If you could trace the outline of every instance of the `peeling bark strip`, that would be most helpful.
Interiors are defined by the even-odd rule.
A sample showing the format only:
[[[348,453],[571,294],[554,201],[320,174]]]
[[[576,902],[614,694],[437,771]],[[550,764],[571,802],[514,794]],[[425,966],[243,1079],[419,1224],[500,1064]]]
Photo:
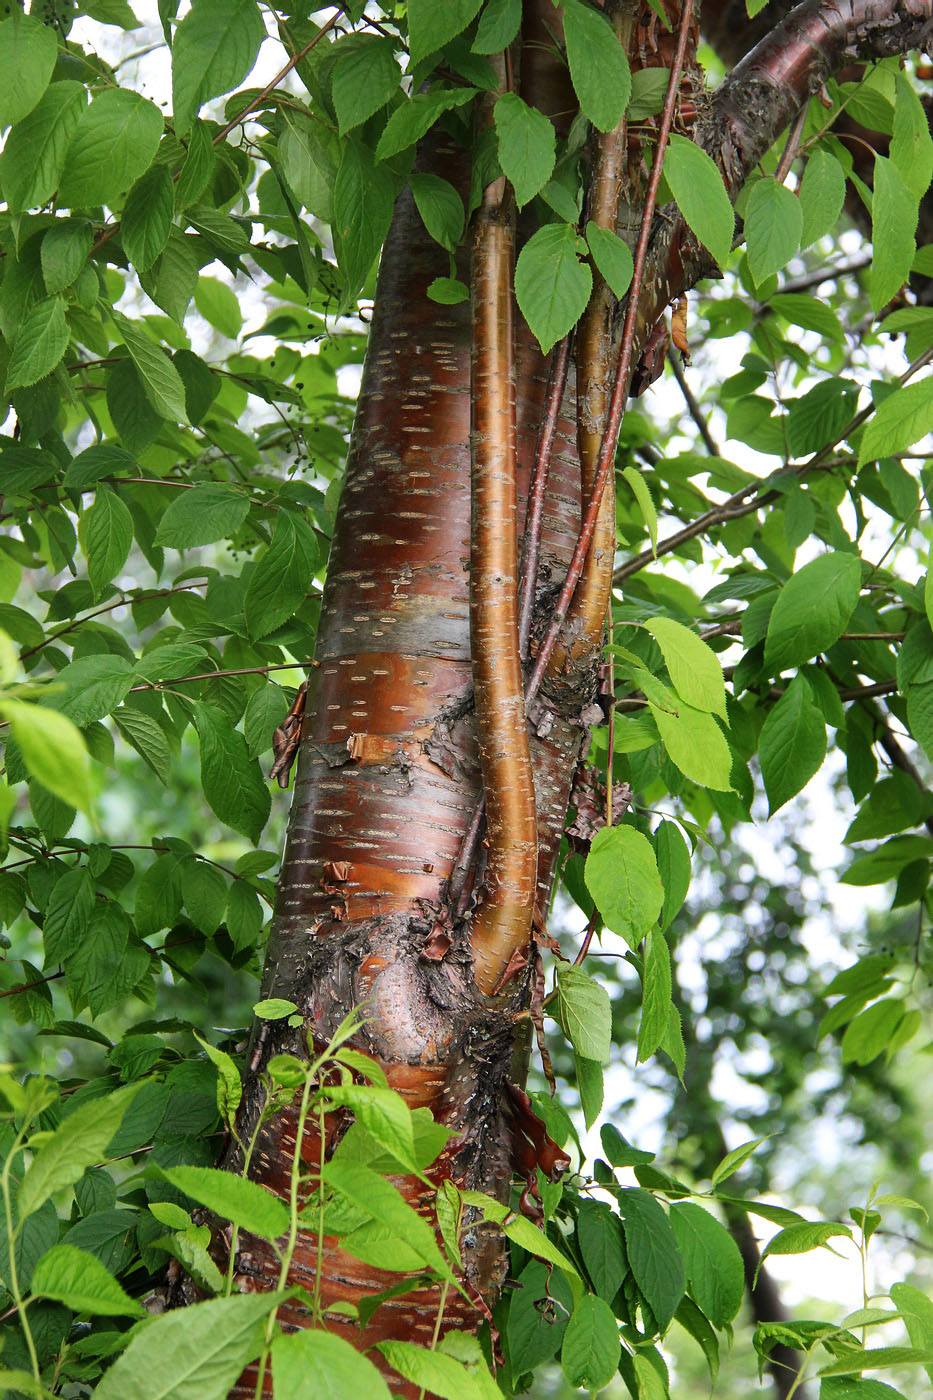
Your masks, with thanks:
[[[516,475],[513,301],[513,199],[503,176],[487,188],[475,219],[472,252],[472,481],[470,606],[472,665],[477,736],[486,806],[488,856],[482,902],[474,919],[471,939],[477,985],[490,996],[514,953],[528,945],[534,901],[537,854],[535,804],[518,637],[518,545]],[[480,123],[491,125],[493,98],[481,103]]]

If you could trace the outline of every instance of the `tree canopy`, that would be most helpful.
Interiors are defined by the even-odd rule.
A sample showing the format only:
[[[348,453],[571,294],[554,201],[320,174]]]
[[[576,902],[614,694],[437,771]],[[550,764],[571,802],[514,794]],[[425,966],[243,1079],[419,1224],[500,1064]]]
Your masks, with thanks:
[[[617,1384],[638,1400],[705,1394],[758,1265],[851,1241],[859,1310],[752,1320],[761,1367],[782,1351],[819,1400],[914,1399],[933,1375],[933,1311],[913,1256],[872,1281],[878,1240],[926,1228],[921,1172],[884,1159],[884,1141],[916,1162],[929,1029],[933,722],[933,536],[929,521],[933,251],[924,240],[933,155],[928,116],[929,3],[769,6],[761,44],[737,62],[710,17],[701,70],[690,6],[454,0],[331,6],[159,0],[157,18],[120,0],[37,0],[0,18],[0,414],[0,739],[0,919],[2,926],[0,1390],[14,1395],[224,1400],[249,1364],[281,1399],[362,1391],[467,1398],[523,1393],[546,1364],[574,1391]],[[318,1039],[279,983],[259,988],[287,814],[289,773],[316,636],[370,320],[398,316],[429,358],[435,326],[469,338],[473,291],[474,458],[496,439],[502,324],[519,340],[518,428],[556,479],[567,456],[557,421],[570,362],[594,405],[571,524],[525,525],[524,654],[505,655],[491,556],[506,536],[503,457],[479,461],[471,571],[474,653],[477,726],[507,781],[485,785],[491,900],[477,912],[476,974],[490,999],[517,973],[529,932],[512,926],[517,812],[525,815],[526,926],[535,894],[534,783],[509,807],[526,715],[504,719],[509,663],[541,746],[554,723],[546,704],[585,651],[599,689],[574,698],[564,757],[582,743],[546,926],[533,928],[544,969],[521,1019],[541,1043],[524,1119],[528,1158],[511,1201],[433,1177],[451,1135],[426,1106],[411,1108],[353,1039],[368,1009]],[[331,1318],[317,1283],[290,1274],[300,1232],[339,1238],[353,1256],[399,1282],[342,1307],[345,1325],[387,1318],[397,1295],[441,1296],[419,1342],[386,1334],[364,1354],[332,1330],[290,1331],[295,1313]],[[869,1191],[777,1202],[780,1133],[843,1103],[879,1172]],[[830,952],[807,940],[820,901],[810,862],[829,812],[848,823],[840,882],[891,908]],[[377,262],[401,208],[431,246],[416,306],[379,305]],[[667,1136],[659,1153],[626,1141],[613,1068],[624,1061],[637,1086],[662,1092]],[[511,1282],[492,1310],[473,1294],[460,1246],[485,1231],[508,1243]],[[280,1198],[247,1177],[261,1127],[286,1106],[298,1124]],[[305,1046],[262,1061],[263,1109],[249,1141],[236,1111],[265,1039],[288,1027]],[[279,1286],[252,1292],[237,1233],[262,1242]],[[435,559],[428,543],[390,592],[430,596]],[[741,1081],[763,1099],[723,1106],[715,1069],[733,1055]],[[560,69],[573,110],[533,86],[536,52]],[[784,881],[754,871],[756,828],[789,862]],[[444,388],[445,350],[404,388],[413,401]],[[323,893],[345,921],[351,869],[335,863]],[[165,1270],[204,1300],[163,1314]],[[316,1176],[293,1150],[308,1124],[321,1134]],[[778,1230],[748,1268],[749,1216]],[[479,1335],[440,1328],[445,1308],[473,1310]],[[450,727],[448,772],[479,768]],[[404,1173],[430,1188],[416,1210],[392,1183]],[[447,956],[450,929],[428,923],[428,961]],[[410,520],[436,483],[411,472]],[[678,1331],[709,1374],[694,1391]],[[326,587],[336,593],[353,570],[344,552]],[[575,544],[583,579],[575,595],[564,578]],[[213,1246],[215,1221],[225,1222],[229,1267]],[[228,1149],[242,1174],[216,1169]]]

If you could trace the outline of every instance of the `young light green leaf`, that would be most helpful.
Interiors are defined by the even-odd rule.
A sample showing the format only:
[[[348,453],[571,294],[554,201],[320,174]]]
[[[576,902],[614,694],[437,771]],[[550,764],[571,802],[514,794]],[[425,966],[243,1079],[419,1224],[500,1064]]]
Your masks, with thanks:
[[[586,886],[608,927],[623,936],[634,950],[657,919],[661,909],[664,895],[654,853],[648,838],[631,826],[623,825],[618,827],[603,827],[594,837],[585,866]]]
[[[633,466],[629,465],[623,468],[622,474],[631,487],[642,513],[643,518],[647,527],[653,550],[656,551],[658,539],[658,520],[656,508],[648,486],[641,472]]]
[[[851,1230],[845,1225],[828,1222],[806,1222],[802,1224],[788,1226],[777,1233],[769,1242],[761,1255],[761,1264],[771,1254],[787,1255],[804,1253],[825,1245],[832,1238],[839,1237],[852,1238]]]
[[[897,388],[884,400],[866,426],[859,447],[859,464],[900,453],[912,446],[933,429],[933,377],[927,376],[920,380]]]
[[[513,185],[517,206],[521,207],[540,191],[550,178],[555,162],[555,130],[549,119],[543,113],[528,105],[516,93],[505,93],[498,100],[495,107],[495,124],[498,140],[498,159],[502,170]]]
[[[735,1172],[770,1135],[753,1139],[728,1152],[715,1168],[711,1176],[711,1183],[714,1189]]]
[[[271,1356],[276,1400],[309,1400],[309,1384],[319,1397],[366,1396],[368,1400],[392,1400],[387,1384],[371,1360],[363,1355],[344,1338],[322,1329],[309,1329],[288,1335],[277,1335],[272,1343]]]
[[[160,1167],[160,1174],[176,1188],[217,1215],[266,1240],[274,1241],[289,1229],[289,1212],[286,1204],[257,1183],[243,1177],[217,1169],[192,1166]]]
[[[508,1238],[536,1257],[556,1265],[561,1269],[570,1286],[575,1299],[579,1299],[582,1293],[582,1284],[577,1270],[564,1253],[557,1248],[546,1235],[525,1216],[520,1215],[504,1219],[502,1228]]]
[[[15,12],[0,23],[0,69],[5,77],[0,92],[0,129],[19,122],[34,110],[47,89],[57,57],[57,36],[54,28],[43,23],[36,17]]]
[[[821,765],[826,753],[826,728],[824,719],[812,700],[812,694],[803,676],[797,675],[768,714],[761,732],[759,746],[762,776],[769,801],[769,810],[772,815],[803,788]]]
[[[895,73],[896,96],[893,129],[889,155],[912,194],[919,200],[926,194],[933,177],[933,143],[925,110],[918,95],[905,73]]]
[[[65,316],[64,302],[58,296],[38,303],[27,313],[14,340],[7,368],[5,389],[8,393],[17,388],[28,387],[48,375],[61,361],[69,342],[69,331]]]
[[[55,795],[72,806],[87,811],[91,804],[87,748],[79,729],[62,714],[36,704],[4,697],[0,702],[0,712],[8,722],[29,774]]]
[[[719,171],[709,155],[687,138],[671,133],[664,159],[664,175],[688,226],[721,267],[727,260],[731,249],[735,226],[734,212]]]
[[[174,125],[177,134],[183,135],[189,130],[194,116],[205,101],[230,91],[250,73],[266,33],[257,0],[195,0],[190,10],[176,30],[172,51],[172,78]]]
[[[732,754],[724,734],[710,713],[699,710],[675,697],[674,707],[662,706],[649,701],[649,708],[669,758],[684,775],[693,781],[717,791],[731,791]]]
[[[854,1375],[866,1370],[870,1371],[885,1368],[921,1364],[929,1371],[933,1363],[933,1349],[898,1346],[873,1348],[859,1348],[853,1351],[848,1351],[818,1371],[820,1377]],[[876,1400],[876,1396],[867,1396],[865,1400]]]
[[[621,299],[629,287],[633,273],[633,259],[627,244],[612,230],[600,227],[590,220],[586,226],[586,239],[595,265],[617,299]]]
[[[201,276],[197,283],[194,294],[195,303],[202,316],[223,335],[231,339],[236,339],[242,327],[242,314],[239,301],[232,288],[214,278]]]
[[[404,1239],[418,1257],[430,1268],[445,1278],[451,1278],[450,1268],[439,1248],[432,1228],[405,1200],[392,1183],[367,1167],[353,1162],[331,1161],[324,1169],[324,1181],[363,1209],[373,1218]]]
[[[843,1036],[841,1050],[843,1063],[866,1065],[885,1051],[891,1042],[904,1015],[905,1009],[903,1002],[897,999],[884,998],[863,1010],[850,1021]]]
[[[722,669],[716,654],[690,629],[670,618],[655,618],[646,623],[646,628],[659,645],[673,685],[678,694],[694,708],[715,713],[726,719],[726,697]]]
[[[128,88],[114,87],[101,90],[88,107],[82,108],[66,154],[59,187],[59,199],[62,204],[74,206],[108,203],[127,190],[148,167],[155,156],[164,128],[163,116],[156,105]]]
[[[255,1015],[261,1019],[268,1020],[278,1020],[290,1015],[297,1011],[296,1004],[286,999],[276,998],[268,998],[255,1003],[252,1009]]]
[[[218,817],[257,843],[268,818],[271,806],[271,798],[256,760],[249,758],[244,737],[240,732],[231,728],[228,717],[214,705],[198,704],[195,708],[195,722],[200,740],[201,776],[205,798]]]
[[[564,1335],[561,1351],[561,1365],[564,1375],[571,1386],[584,1387],[594,1392],[606,1386],[616,1373],[621,1349],[618,1323],[609,1304],[601,1298],[585,1293],[578,1301]]]
[[[580,260],[578,235],[572,225],[564,223],[547,224],[534,234],[519,254],[515,272],[515,291],[520,309],[545,354],[575,325],[587,305],[592,287],[592,276],[589,266]]]
[[[611,1007],[608,994],[604,988],[581,969],[561,964],[557,974],[557,1008],[560,1021],[575,1050],[583,1057],[603,1063],[608,1062],[611,1048]]]
[[[415,1386],[443,1400],[487,1400],[468,1368],[455,1359],[435,1350],[429,1350],[412,1342],[402,1341],[385,1341],[377,1343],[377,1348],[391,1367]]]
[[[228,1126],[232,1125],[242,1097],[242,1085],[239,1072],[233,1059],[225,1052],[214,1046],[194,1032],[196,1038],[217,1070],[217,1105],[222,1118]],[[243,882],[234,882],[235,888]]]
[[[107,1146],[116,1133],[127,1109],[142,1085],[135,1083],[83,1105],[66,1117],[50,1138],[39,1148],[24,1175],[19,1189],[18,1204],[20,1219],[25,1219],[59,1191],[77,1182],[87,1168],[105,1159]]]
[[[631,92],[632,81],[627,58],[619,39],[605,15],[580,0],[564,0],[563,9],[564,36],[571,79],[582,110],[597,129],[603,132],[613,131],[619,123],[628,103]]]
[[[290,1295],[275,1291],[208,1300],[164,1315],[134,1335],[130,1343],[96,1387],[94,1400],[223,1400],[247,1364],[259,1355],[264,1345],[261,1321]]]
[[[900,1282],[892,1286],[889,1294],[902,1316],[911,1342],[915,1348],[933,1353],[933,1302],[925,1291],[908,1284]],[[924,1364],[930,1379],[933,1380],[933,1361]]]
[[[750,192],[745,209],[744,222],[749,268],[756,284],[761,284],[768,277],[784,268],[796,252],[800,243],[803,225],[803,215],[800,201],[791,191],[770,177],[756,181]]]
[[[95,1255],[68,1243],[60,1243],[49,1250],[37,1261],[29,1287],[34,1295],[62,1303],[76,1312],[102,1316],[145,1316],[140,1304],[129,1296],[100,1260]]]

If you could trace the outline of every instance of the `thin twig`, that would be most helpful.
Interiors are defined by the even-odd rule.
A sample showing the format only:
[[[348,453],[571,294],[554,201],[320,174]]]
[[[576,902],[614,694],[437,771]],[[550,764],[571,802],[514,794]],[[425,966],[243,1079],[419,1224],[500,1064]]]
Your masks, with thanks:
[[[540,427],[530,487],[524,535],[519,592],[519,648],[522,659],[527,657],[539,560],[543,514],[548,472],[558,418],[568,373],[570,336],[560,342],[550,363],[545,407],[545,415]]]
[[[694,0],[685,0],[681,16],[677,45],[661,120],[636,251],[620,350],[604,437],[592,490],[571,562],[546,635],[539,650],[526,694],[526,704],[537,692],[564,621],[592,539],[604,491],[612,468],[628,390],[633,358],[635,327],[649,242],[666,146],[671,127],[686,51]]]
[[[710,455],[717,457],[721,456],[721,450],[711,435],[706,418],[689,384],[678,352],[672,346],[668,352],[668,360],[691,416]]]
[[[774,179],[782,186],[798,153],[801,139],[808,113],[809,103],[805,102],[801,107],[790,130],[785,146],[774,174]]]

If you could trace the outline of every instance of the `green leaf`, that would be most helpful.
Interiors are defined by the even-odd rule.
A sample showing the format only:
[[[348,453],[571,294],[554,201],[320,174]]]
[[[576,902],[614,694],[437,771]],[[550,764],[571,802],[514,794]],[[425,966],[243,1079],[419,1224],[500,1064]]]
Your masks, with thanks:
[[[106,1156],[106,1150],[140,1085],[132,1084],[83,1105],[70,1114],[38,1150],[23,1177],[19,1190],[18,1203],[20,1219],[27,1217],[58,1192],[78,1181],[87,1167],[97,1164]]]
[[[433,1229],[406,1201],[392,1183],[367,1167],[356,1163],[332,1160],[324,1169],[325,1182],[403,1239],[426,1265],[444,1278],[451,1278],[450,1269],[437,1244]]]
[[[223,1400],[247,1364],[258,1356],[264,1346],[262,1320],[290,1295],[280,1292],[265,1292],[199,1302],[179,1311],[166,1313],[137,1333],[95,1389],[95,1400]]]
[[[608,994],[602,986],[579,968],[561,964],[557,972],[557,1002],[559,1019],[575,1050],[585,1058],[605,1063],[609,1060],[611,1045],[611,1007]]]
[[[899,1282],[892,1286],[889,1294],[902,1316],[911,1342],[915,1348],[933,1353],[933,1302],[925,1292],[909,1284]],[[933,1381],[933,1362],[924,1363],[929,1377]]]
[[[521,0],[487,0],[478,24],[472,47],[473,52],[483,54],[495,54],[501,52],[509,46],[517,35],[521,20]]]
[[[281,111],[283,124],[278,147],[284,177],[299,202],[315,216],[328,223],[334,220],[334,188],[341,157],[341,148],[332,131],[303,111],[288,106]]]
[[[669,1027],[672,981],[669,949],[664,934],[652,927],[647,934],[644,964],[643,1006],[637,1045],[637,1061],[644,1061],[650,1058],[664,1041]]]
[[[195,927],[210,936],[217,930],[223,918],[227,902],[227,882],[223,874],[215,867],[190,856],[181,865],[181,886],[184,905]]]
[[[5,389],[8,393],[17,388],[28,387],[48,375],[62,359],[69,341],[69,333],[63,300],[57,297],[38,303],[28,312],[21,325],[14,341],[7,368]]]
[[[672,1227],[662,1207],[652,1195],[640,1188],[625,1188],[619,1192],[619,1208],[624,1221],[626,1250],[633,1276],[653,1312],[659,1331],[663,1332],[677,1308],[686,1288],[684,1265]]]
[[[818,1371],[819,1376],[839,1376],[859,1373],[864,1370],[873,1370],[891,1367],[900,1367],[919,1363],[928,1368],[933,1361],[933,1350],[899,1346],[876,1348],[860,1348],[854,1351],[849,1351]]]
[[[634,950],[657,919],[662,907],[664,894],[654,852],[648,839],[633,827],[623,825],[615,828],[604,827],[595,835],[585,866],[586,885],[607,926],[624,937]]]
[[[37,1263],[31,1281],[31,1293],[57,1301],[76,1312],[102,1316],[145,1316],[144,1310],[136,1300],[130,1298],[114,1277],[94,1255],[72,1244],[61,1243],[48,1250]]]
[[[609,133],[617,127],[628,103],[631,92],[632,82],[626,54],[608,19],[597,10],[579,0],[564,0],[563,11],[564,36],[571,79],[583,112],[598,130]]]
[[[266,33],[260,10],[255,0],[194,0],[190,10],[176,30],[172,50],[172,95],[175,132],[182,136],[188,131],[201,105],[210,99],[229,92],[250,73]]]
[[[289,1213],[287,1205],[258,1183],[222,1170],[195,1166],[178,1166],[159,1169],[161,1175],[180,1191],[222,1218],[270,1242],[285,1234],[289,1227]]]
[[[64,164],[67,149],[87,98],[86,88],[78,81],[64,80],[53,83],[27,118],[15,126],[8,134],[0,161],[0,178],[9,210],[15,214],[44,204],[56,189]]]
[[[744,1269],[741,1255],[731,1235],[717,1219],[698,1204],[679,1202],[670,1207],[670,1221],[683,1258],[688,1284],[697,1303],[716,1328],[722,1329],[735,1318],[742,1301],[744,1290]]]
[[[174,191],[170,171],[165,164],[157,164],[150,167],[134,184],[128,195],[121,220],[120,235],[124,250],[135,267],[140,270],[147,270],[160,255],[168,242],[174,210]]]
[[[157,106],[137,93],[125,88],[106,88],[97,94],[89,106],[81,109],[66,155],[59,188],[59,199],[62,204],[76,206],[108,203],[130,187],[153,161],[163,132],[164,120]]]
[[[650,701],[649,708],[669,758],[682,773],[693,781],[717,791],[730,791],[731,785],[732,757],[727,740],[711,714],[698,710],[684,701],[672,697],[673,705],[664,707]]]
[[[920,201],[925,195],[933,178],[933,143],[925,110],[918,94],[905,74],[895,73],[896,97],[893,130],[889,153],[891,159],[914,197]]]
[[[835,551],[820,556],[795,573],[782,587],[770,616],[765,647],[765,664],[772,675],[806,661],[832,646],[844,630],[857,603],[861,584],[861,564],[858,556],[847,552]]]
[[[244,601],[244,613],[248,632],[251,638],[258,639],[265,636],[293,615],[304,601],[310,587],[317,561],[317,548],[311,527],[299,516],[283,509],[277,513],[275,530],[272,540],[251,574]]]
[[[333,47],[334,65],[332,80],[332,96],[341,135],[361,124],[391,100],[399,89],[401,72],[395,58],[393,41],[378,35],[352,35],[352,46],[345,39]]]
[[[74,807],[87,811],[91,804],[87,751],[83,737],[74,724],[62,714],[36,704],[4,698],[0,699],[0,712],[9,722],[12,735],[17,744],[28,772],[53,794]]]
[[[577,1217],[576,1239],[590,1280],[599,1296],[611,1303],[629,1270],[624,1249],[620,1219],[605,1203],[583,1198],[580,1202]]]
[[[202,1046],[211,1062],[217,1070],[217,1106],[221,1117],[226,1125],[232,1126],[242,1097],[242,1084],[239,1072],[233,1059],[225,1052],[215,1047],[195,1032],[195,1037]]]
[[[602,1108],[604,1096],[604,1078],[603,1067],[600,1061],[587,1058],[575,1052],[574,1060],[577,1086],[580,1096],[581,1107],[583,1111],[585,1124],[588,1130],[598,1119]]]
[[[801,790],[820,767],[826,754],[826,725],[821,713],[813,703],[810,689],[802,676],[796,676],[766,718],[759,740],[761,769],[771,815]]]
[[[409,0],[408,13],[411,61],[417,63],[440,48],[463,31],[479,11],[483,0],[445,0],[444,5],[438,5],[435,0]]]
[[[800,247],[806,250],[816,239],[833,230],[841,212],[845,197],[845,175],[839,162],[834,156],[817,148],[807,161],[799,188],[799,199],[803,215]]]
[[[543,1262],[533,1258],[522,1270],[517,1281],[519,1286],[511,1295],[507,1317],[506,1328],[510,1360],[515,1375],[531,1370],[554,1356],[559,1347],[573,1308],[573,1295],[563,1275],[546,1267]],[[583,1207],[592,1203],[583,1201],[581,1205],[581,1216]]]
[[[595,265],[617,299],[621,299],[629,287],[633,273],[633,259],[629,248],[618,235],[611,230],[602,228],[590,220],[586,226],[586,239]]]
[[[201,276],[197,283],[194,295],[195,303],[202,316],[222,334],[231,339],[236,339],[242,327],[242,314],[239,301],[234,291],[230,287],[214,278]]]
[[[410,178],[409,183],[417,207],[426,228],[433,238],[450,252],[455,252],[463,233],[464,215],[462,200],[457,192],[449,182],[438,176],[428,173],[413,173]]]
[[[919,381],[896,388],[881,404],[866,426],[859,447],[859,465],[882,457],[893,456],[906,450],[933,430],[933,378],[927,376]]]
[[[691,877],[691,858],[689,849],[676,823],[662,819],[654,834],[654,839],[659,873],[664,890],[664,898],[660,918],[661,931],[666,930],[680,909],[688,891]]]
[[[589,266],[580,260],[578,235],[572,225],[564,223],[547,224],[537,231],[525,245],[518,258],[515,273],[515,291],[520,309],[545,354],[575,325],[587,305],[592,287],[592,275]]]
[[[166,737],[157,720],[143,711],[122,706],[113,712],[112,717],[122,738],[137,750],[162,783],[167,783],[171,774],[171,754]]]
[[[79,219],[57,220],[42,237],[40,248],[40,258],[47,291],[52,295],[71,286],[85,265],[92,243],[91,225],[87,222]]]
[[[445,111],[462,106],[472,101],[478,90],[473,87],[463,88],[437,88],[425,93],[418,93],[395,109],[389,119],[375,149],[375,162],[380,163],[416,144]]]
[[[749,1141],[730,1151],[724,1156],[714,1170],[711,1176],[711,1183],[714,1189],[735,1172],[770,1135],[766,1135]]]
[[[309,1329],[288,1335],[276,1335],[271,1348],[272,1369],[276,1400],[333,1400],[342,1400],[351,1395],[366,1396],[368,1400],[392,1400],[387,1384],[373,1363],[342,1337],[321,1329]]]
[[[79,535],[87,560],[88,576],[96,599],[100,598],[126,563],[133,540],[133,521],[129,509],[112,489],[100,487],[90,508],[80,520]]]
[[[716,653],[691,630],[670,618],[654,618],[644,625],[659,645],[673,685],[678,694],[695,709],[712,712],[726,719],[726,697],[722,669]]]
[[[130,663],[123,657],[108,654],[82,657],[66,666],[58,674],[57,680],[66,686],[64,697],[56,697],[56,707],[82,728],[108,714],[119,705],[133,684],[134,672]]]
[[[206,800],[218,817],[257,843],[270,812],[271,799],[257,762],[249,758],[243,735],[230,727],[229,718],[213,705],[197,704],[195,708],[195,720],[200,742],[202,784]]]
[[[244,732],[251,757],[257,757],[272,748],[274,731],[284,718],[288,709],[288,703],[284,691],[276,684],[269,682],[256,689],[248,701],[244,718]]]
[[[779,1231],[769,1242],[761,1254],[761,1264],[770,1254],[789,1255],[809,1252],[826,1244],[830,1238],[842,1236],[852,1239],[851,1231],[844,1225],[828,1222],[806,1222],[801,1224],[791,1225]]]
[[[338,259],[346,279],[345,303],[354,296],[363,283],[389,229],[395,200],[395,183],[390,171],[383,165],[375,165],[371,153],[359,142],[352,139],[346,143],[334,190],[334,234],[337,241]]]
[[[623,468],[622,474],[632,489],[648,530],[653,550],[657,550],[658,536],[658,519],[655,504],[643,475],[636,467],[629,465]]]
[[[0,70],[5,75],[0,94],[0,129],[18,122],[34,110],[47,89],[57,57],[57,38],[55,29],[42,23],[38,18],[15,13],[0,23]]]
[[[561,1269],[570,1286],[575,1299],[581,1297],[582,1287],[578,1272],[567,1256],[558,1249],[544,1233],[525,1216],[520,1215],[504,1220],[502,1224],[503,1231],[509,1239],[534,1256],[556,1265]]]
[[[111,316],[124,342],[141,380],[147,397],[156,413],[173,423],[187,424],[184,385],[174,365],[165,352],[155,344],[139,323],[132,321],[114,309]]]
[[[516,93],[504,93],[496,103],[494,116],[498,142],[498,159],[502,170],[514,187],[516,202],[520,208],[542,189],[551,176],[555,161],[555,133],[553,125],[543,113],[528,105]]]
[[[914,235],[917,225],[917,199],[905,182],[900,172],[891,159],[875,156],[872,202],[872,233],[873,255],[869,278],[869,284],[872,309],[877,313],[898,293],[908,278],[916,247]]]
[[[383,1341],[375,1345],[391,1367],[412,1384],[443,1400],[487,1400],[470,1370],[456,1359],[436,1350],[428,1350],[412,1342],[400,1341]]]
[[[417,1171],[411,1111],[400,1095],[386,1087],[356,1084],[327,1087],[326,1093],[328,1102],[348,1108],[370,1136],[400,1162],[413,1171]]]
[[[571,1386],[580,1386],[595,1391],[605,1387],[616,1373],[621,1349],[618,1324],[609,1304],[601,1298],[585,1293],[578,1301],[564,1335],[561,1352],[561,1365],[564,1375]]]
[[[296,1004],[288,1000],[279,998],[268,998],[254,1004],[252,1010],[257,1017],[267,1020],[280,1020],[298,1010]]]
[[[664,175],[687,224],[720,266],[724,265],[730,254],[735,228],[734,213],[719,170],[706,152],[684,137],[672,132],[664,158]]]
[[[803,225],[802,204],[792,192],[772,178],[759,179],[752,187],[745,208],[744,222],[749,268],[755,282],[760,285],[768,277],[784,268],[796,252],[800,243]]]
[[[112,900],[94,902],[80,942],[66,960],[66,984],[74,1013],[87,1004],[93,1017],[112,1007],[118,996],[115,972],[124,968],[130,962],[126,957],[129,932],[129,918],[120,905]],[[73,1243],[82,1244],[80,1238]]]
[[[263,922],[263,913],[259,898],[255,891],[243,881],[234,881],[229,891],[226,918],[227,929],[237,951],[252,948],[258,941]]]
[[[209,483],[179,492],[162,515],[155,538],[155,543],[180,549],[204,545],[232,536],[239,528],[249,511],[249,500],[246,494],[226,485]]]
[[[842,1039],[841,1052],[843,1063],[866,1065],[886,1050],[904,1016],[905,1009],[903,1001],[885,998],[861,1011],[848,1025]]]
[[[53,967],[74,952],[86,935],[94,905],[94,883],[85,867],[70,870],[63,874],[52,889],[46,908],[43,928],[46,966]]]

